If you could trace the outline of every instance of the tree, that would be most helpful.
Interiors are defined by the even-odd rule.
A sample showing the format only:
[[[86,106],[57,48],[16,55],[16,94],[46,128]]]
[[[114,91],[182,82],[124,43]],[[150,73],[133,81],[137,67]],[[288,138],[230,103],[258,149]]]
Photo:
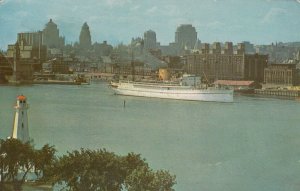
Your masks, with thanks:
[[[176,183],[176,177],[175,175],[171,175],[168,171],[163,170],[159,170],[155,172],[154,178],[152,183],[155,191],[170,191],[174,190],[172,188]]]
[[[22,183],[24,183],[29,172],[33,172],[35,169],[35,172],[41,174],[44,169],[48,165],[53,161],[55,152],[54,148],[49,146],[50,145],[46,145],[40,150],[35,150],[33,146],[29,143],[22,143],[19,139],[12,139],[0,140],[0,163],[1,165],[0,174],[1,172],[0,190],[3,190],[4,186],[10,185],[13,186],[14,190],[21,190]]]
[[[126,177],[125,183],[127,191],[173,191],[172,187],[176,184],[175,178],[177,178],[173,175],[170,175],[168,171],[166,171],[160,170],[155,172],[147,166],[143,166],[145,167],[138,168],[133,171],[128,177]]]
[[[171,191],[172,187],[175,183],[175,176],[170,175],[169,172],[160,170],[161,171],[154,172],[149,167],[145,160],[138,154],[130,153],[125,156],[119,156],[112,152],[109,152],[104,149],[95,151],[82,149],[78,151],[77,150],[68,153],[59,158],[52,167],[52,171],[47,175],[52,184],[57,184],[66,185],[65,189],[72,191],[120,191],[123,187],[129,191]]]
[[[32,146],[28,143],[23,143],[20,141],[16,139],[8,139],[4,141],[2,139],[1,142],[1,146],[0,151],[2,158],[1,181],[1,183],[6,182],[11,182],[14,186],[17,190],[20,186],[25,180],[26,176],[28,173],[33,167],[33,156],[34,151]],[[21,178],[18,178],[18,175],[21,175]]]
[[[56,151],[54,147],[47,144],[40,149],[35,151],[34,164],[34,171],[37,177],[42,179],[45,176],[47,176],[47,169],[51,168],[56,158],[55,157],[55,153]]]
[[[143,167],[148,167],[148,164],[147,164],[145,159],[142,159],[140,154],[136,154],[131,152],[127,154],[129,155],[122,157],[122,162],[123,168],[124,168],[126,172],[126,176],[128,176],[136,169]]]
[[[96,150],[87,150],[83,149],[70,152],[58,158],[55,157],[55,150],[53,146],[45,145],[40,149],[36,149],[29,143],[23,143],[16,139],[9,139],[5,140],[0,140],[0,173],[1,177],[0,184],[0,190],[20,190],[29,172],[35,172],[38,182],[46,182],[54,184],[62,184],[66,185],[66,189],[72,191],[120,191],[125,188],[128,191],[172,191],[172,188],[175,183],[175,176],[171,175],[168,171],[158,170],[160,171],[153,171],[144,158],[143,160],[139,154],[131,153],[125,156],[120,156],[108,151],[104,149]]]
[[[153,189],[152,183],[154,179],[154,174],[150,168],[146,166],[143,167],[141,167],[134,170],[133,171],[130,175],[126,177],[125,184],[126,189],[129,191],[152,191]]]
[[[94,151],[81,149],[80,151],[74,151],[63,156],[57,161],[53,168],[52,177],[52,182],[61,184],[65,183],[70,190],[75,191],[92,191],[96,190],[103,191],[115,191],[120,190],[125,177],[126,171],[121,166],[121,162],[120,157],[111,152],[104,150],[100,150]]]

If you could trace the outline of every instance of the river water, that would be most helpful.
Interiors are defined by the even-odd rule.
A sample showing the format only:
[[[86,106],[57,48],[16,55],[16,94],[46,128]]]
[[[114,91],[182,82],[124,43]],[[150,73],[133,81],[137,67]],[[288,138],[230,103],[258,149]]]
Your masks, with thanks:
[[[27,95],[30,106],[28,111],[30,135],[37,148],[47,143],[55,146],[59,154],[63,154],[67,151],[82,148],[98,149],[103,148],[124,155],[130,152],[140,153],[154,169],[165,169],[176,175],[177,183],[174,187],[176,191],[268,191],[295,191],[300,189],[300,101],[240,96],[234,96],[234,103],[198,102],[117,96],[110,90],[104,82],[85,86],[49,85],[17,86],[0,86],[0,138],[10,136],[14,112],[13,108],[17,95],[22,94]],[[124,109],[124,99],[126,104]]]

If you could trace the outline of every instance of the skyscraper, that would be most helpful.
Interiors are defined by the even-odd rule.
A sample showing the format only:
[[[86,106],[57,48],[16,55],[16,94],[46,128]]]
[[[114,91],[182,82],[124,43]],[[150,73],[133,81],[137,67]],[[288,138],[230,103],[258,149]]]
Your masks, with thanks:
[[[155,49],[156,49],[157,45],[156,37],[156,33],[154,31],[150,30],[149,30],[145,32],[144,35],[144,47],[146,50]]]
[[[20,54],[20,58],[23,59],[35,59],[39,61],[39,63],[41,63],[46,60],[47,56],[47,49],[46,45],[42,45],[43,39],[43,32],[39,31],[37,32],[26,32],[18,33],[17,40],[19,46]],[[15,47],[14,43],[13,45],[8,45],[7,54],[8,57],[12,58],[14,53]]]
[[[183,24],[178,27],[175,33],[175,43],[177,44],[178,48],[183,49],[190,49],[194,48],[195,44],[197,40],[197,33],[195,27],[194,27],[190,24]]]
[[[64,46],[65,41],[64,37],[60,37],[59,34],[59,30],[56,24],[50,18],[50,21],[46,24],[44,29],[43,32],[43,44],[47,46],[49,48],[60,48]]]
[[[21,43],[21,41],[25,42],[25,44],[31,46],[36,47],[40,47],[42,44],[42,40],[43,36],[41,31],[37,31],[39,32],[24,32],[18,33],[17,38],[18,43]]]
[[[86,22],[85,22],[82,27],[79,38],[79,44],[80,48],[84,49],[88,49],[91,48],[91,37],[89,27]]]

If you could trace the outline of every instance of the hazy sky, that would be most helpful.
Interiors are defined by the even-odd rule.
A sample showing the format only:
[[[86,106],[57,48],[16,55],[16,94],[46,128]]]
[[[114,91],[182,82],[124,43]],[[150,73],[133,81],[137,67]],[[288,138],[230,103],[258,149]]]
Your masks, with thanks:
[[[14,43],[18,32],[25,32],[42,30],[51,17],[60,29],[60,34],[66,37],[67,43],[78,41],[79,34],[83,23],[87,22],[90,28],[92,37],[92,42],[101,42],[105,40],[114,45],[120,42],[127,43],[134,37],[143,36],[144,32],[150,29],[155,31],[159,42],[164,45],[174,41],[176,27],[182,24],[191,24],[196,27],[198,33],[198,37],[202,42],[227,41],[239,42],[244,41],[249,41],[255,44],[270,44],[271,42],[280,41],[286,42],[293,41],[300,41],[300,0],[146,0],[32,0],[0,0],[0,48],[7,49],[7,44]]]

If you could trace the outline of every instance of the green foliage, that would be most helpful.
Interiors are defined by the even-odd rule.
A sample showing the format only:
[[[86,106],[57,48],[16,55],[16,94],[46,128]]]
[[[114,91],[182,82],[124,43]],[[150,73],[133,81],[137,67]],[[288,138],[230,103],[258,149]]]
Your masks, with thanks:
[[[12,185],[15,190],[21,190],[22,183],[24,183],[28,173],[35,171],[37,175],[41,174],[44,169],[51,164],[54,160],[55,149],[46,144],[42,149],[38,150],[34,149],[34,147],[29,143],[23,143],[16,139],[8,139],[6,140],[0,140],[0,172],[1,178],[0,185],[0,189],[8,189]]]
[[[119,157],[113,153],[109,152],[105,150],[100,150],[94,151],[81,149],[80,151],[74,151],[63,156],[58,160],[54,166],[52,174],[52,181],[55,183],[66,183],[70,190],[79,191],[109,190],[113,191],[116,190],[120,190],[124,175],[126,173],[124,169],[121,168],[121,161]]]
[[[175,178],[175,176],[170,175],[168,171],[166,171],[160,170],[155,172],[148,167],[145,166],[143,167],[135,169],[128,177],[127,176],[125,182],[127,190],[130,191],[170,191],[174,190],[172,188],[175,183],[176,183]]]
[[[15,181],[19,171],[22,171],[27,174],[29,170],[33,168],[34,152],[34,150],[32,146],[28,143],[23,144],[23,143],[16,139],[9,139],[5,140],[1,140],[0,154],[1,156],[1,177],[2,177],[1,181],[10,181],[14,182]]]
[[[36,149],[29,143],[23,143],[16,139],[9,139],[5,140],[0,140],[0,173],[1,177],[0,186],[0,190],[20,190],[29,172],[33,172],[37,175],[37,182],[56,184],[66,185],[66,190],[73,191],[119,191],[124,190],[131,191],[172,191],[172,188],[175,183],[175,176],[171,175],[168,171],[158,170],[160,171],[153,171],[145,160],[138,154],[130,153],[125,156],[120,156],[108,151],[104,149],[98,150],[87,150],[83,149],[70,152],[58,158],[55,157],[55,150],[53,146],[45,145],[40,149]]]
[[[159,170],[155,172],[155,175],[152,183],[154,187],[154,190],[159,191],[169,191],[173,190],[172,188],[176,183],[176,177],[175,175],[171,175],[168,171],[160,170]]]
[[[35,166],[34,171],[37,177],[42,178],[45,176],[49,176],[47,174],[48,171],[46,170],[53,167],[53,164],[56,158],[55,159],[55,154],[56,150],[55,150],[54,146],[50,146],[47,144],[40,149],[35,151],[34,164]]]
[[[51,180],[53,184],[58,183],[66,186],[66,189],[72,191],[119,191],[123,188],[129,191],[171,191],[172,187],[175,183],[175,176],[170,175],[168,171],[161,171],[153,172],[149,167],[145,160],[138,154],[130,153],[126,156],[120,156],[105,150],[100,150],[94,151],[81,149],[80,151],[74,151],[59,158],[52,169]]]
[[[173,191],[172,187],[176,184],[176,180],[175,182],[176,176],[172,175],[167,171],[162,170],[156,171],[156,172],[151,169],[146,162],[145,159],[141,159],[141,156],[137,154],[131,153],[130,153],[126,156],[122,158],[126,161],[123,166],[126,170],[127,174],[124,180],[124,187],[125,187],[127,191]]]
[[[128,153],[128,155],[124,157],[120,158],[122,159],[123,167],[126,171],[126,176],[130,175],[135,169],[143,167],[148,167],[148,165],[145,160],[141,158],[140,154],[130,153]]]

